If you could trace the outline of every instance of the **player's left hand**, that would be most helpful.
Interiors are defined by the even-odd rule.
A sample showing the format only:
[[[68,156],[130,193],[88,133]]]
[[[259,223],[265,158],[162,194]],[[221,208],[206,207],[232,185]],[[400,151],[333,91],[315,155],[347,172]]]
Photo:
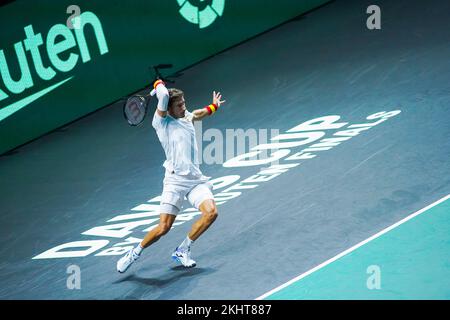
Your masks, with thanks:
[[[213,91],[213,104],[216,104],[219,108],[221,105],[222,104],[226,102],[226,100],[220,100],[222,99],[222,95],[218,92]]]

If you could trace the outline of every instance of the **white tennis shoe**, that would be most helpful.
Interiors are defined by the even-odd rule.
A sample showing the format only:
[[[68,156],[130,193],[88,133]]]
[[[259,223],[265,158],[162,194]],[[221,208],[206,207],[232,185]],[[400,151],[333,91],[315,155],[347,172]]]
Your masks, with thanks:
[[[187,268],[191,268],[196,266],[196,262],[190,258],[191,251],[190,253],[190,248],[186,249],[188,250],[183,249],[179,249],[178,246],[172,254],[172,259],[180,263],[185,267]]]
[[[130,266],[130,265],[140,257],[140,255],[136,254],[133,249],[130,249],[123,257],[118,260],[117,265],[117,271],[120,273],[124,273]]]

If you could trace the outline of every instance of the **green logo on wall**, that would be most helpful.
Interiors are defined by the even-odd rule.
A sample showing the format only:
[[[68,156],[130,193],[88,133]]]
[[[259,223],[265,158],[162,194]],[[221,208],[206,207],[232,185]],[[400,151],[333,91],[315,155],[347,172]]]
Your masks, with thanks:
[[[103,28],[99,18],[93,13],[87,11],[77,17],[71,20],[80,26],[72,30],[64,24],[57,24],[51,27],[45,39],[41,33],[35,33],[31,24],[23,28],[27,39],[15,43],[14,46],[20,71],[20,79],[17,80],[13,78],[3,49],[0,49],[0,73],[3,87],[7,88],[6,92],[0,89],[0,102],[12,95],[13,97],[35,86],[36,79],[33,79],[29,62],[32,60],[35,71],[39,78],[45,81],[51,80],[60,72],[68,72],[75,68],[80,59],[84,63],[91,61],[91,55],[85,38],[84,29],[85,25],[90,25],[94,31],[99,49],[101,55],[108,53],[109,49],[103,32]],[[26,107],[31,103],[55,89],[74,77],[73,75],[61,81],[37,92],[30,94],[22,99],[4,107],[0,106],[0,121],[10,116],[20,110]],[[47,53],[51,65],[44,66],[41,54]],[[27,52],[31,54],[31,59],[27,56]],[[59,54],[66,53],[64,58]],[[77,51],[73,50],[74,47],[78,47]],[[62,40],[55,40],[63,38]]]
[[[189,22],[198,25],[200,29],[205,28],[209,26],[215,21],[218,16],[222,16],[224,9],[225,4],[225,0],[177,0],[180,7],[179,13]]]

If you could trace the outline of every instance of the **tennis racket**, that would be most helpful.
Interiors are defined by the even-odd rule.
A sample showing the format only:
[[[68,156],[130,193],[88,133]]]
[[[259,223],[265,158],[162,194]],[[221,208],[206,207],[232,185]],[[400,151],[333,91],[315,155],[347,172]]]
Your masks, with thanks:
[[[152,96],[157,92],[153,89],[150,94],[146,95],[142,95],[136,94],[129,97],[126,101],[123,107],[123,114],[129,125],[133,126],[137,126],[141,124],[144,120],[147,114],[148,110],[148,106]]]
[[[123,106],[123,114],[129,125],[133,126],[137,126],[141,124],[144,120],[148,112],[148,107],[152,96],[156,95],[156,90],[152,89],[149,94],[141,95],[143,94],[135,94],[128,97]],[[164,68],[170,68],[173,66],[170,64],[161,64],[156,66],[152,66],[155,74],[155,80],[153,80],[152,84],[159,79],[164,80],[159,71],[159,69]]]

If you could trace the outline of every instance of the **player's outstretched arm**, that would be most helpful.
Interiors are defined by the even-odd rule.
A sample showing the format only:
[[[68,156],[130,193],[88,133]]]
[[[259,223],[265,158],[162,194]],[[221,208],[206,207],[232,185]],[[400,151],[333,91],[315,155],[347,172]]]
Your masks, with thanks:
[[[193,115],[193,121],[198,121],[216,112],[219,107],[224,103],[227,101],[223,100],[220,99],[222,99],[222,95],[218,92],[213,91],[213,103],[201,109],[194,110],[192,113]]]
[[[158,101],[157,108],[155,112],[160,116],[164,118],[167,116],[167,111],[169,99],[169,93],[163,81],[161,80],[156,80],[153,85],[154,89],[154,93],[151,95],[156,94]]]

